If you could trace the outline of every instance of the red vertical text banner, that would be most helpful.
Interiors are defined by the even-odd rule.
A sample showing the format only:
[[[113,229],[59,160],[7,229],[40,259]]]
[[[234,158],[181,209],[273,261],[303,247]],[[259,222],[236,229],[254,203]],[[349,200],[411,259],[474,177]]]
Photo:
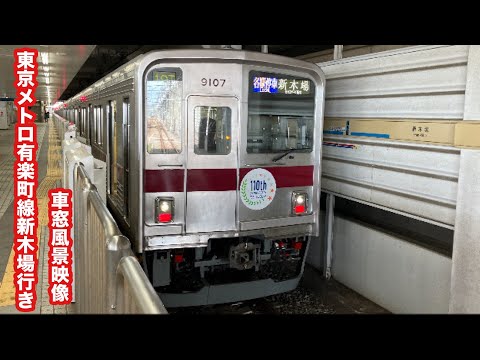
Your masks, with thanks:
[[[16,98],[14,102],[17,107],[17,122],[15,126],[14,153],[15,159],[13,172],[14,176],[14,227],[13,232],[14,266],[15,302],[17,310],[24,312],[34,311],[37,299],[36,290],[36,285],[38,281],[38,240],[37,236],[38,218],[38,210],[36,193],[38,184],[38,165],[36,157],[38,147],[35,121],[37,115],[29,109],[36,104],[35,91],[37,86],[38,62],[38,50],[29,48],[14,49],[14,69],[16,93]]]

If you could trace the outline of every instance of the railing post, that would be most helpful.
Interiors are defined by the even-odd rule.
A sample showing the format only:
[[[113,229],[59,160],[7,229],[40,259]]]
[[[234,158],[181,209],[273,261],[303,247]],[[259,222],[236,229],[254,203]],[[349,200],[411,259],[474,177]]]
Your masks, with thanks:
[[[128,239],[122,235],[118,235],[112,237],[107,240],[106,247],[107,283],[107,295],[106,299],[107,313],[113,314],[118,313],[123,313],[122,307],[118,308],[117,289],[117,268],[125,252],[130,249],[130,243]],[[120,305],[123,305],[123,299],[120,300]]]
[[[331,275],[331,269],[332,257],[333,253],[332,250],[333,234],[334,216],[334,212],[335,196],[331,194],[327,193],[326,202],[326,216],[325,221],[326,225],[325,234],[326,251],[325,262],[325,269],[324,273],[326,279],[330,279]]]
[[[334,60],[338,60],[343,58],[343,45],[334,45],[334,52],[333,56]]]
[[[74,253],[76,266],[75,269],[75,283],[76,307],[80,313],[88,313],[87,307],[88,302],[86,290],[88,286],[87,279],[88,275],[88,252],[87,233],[88,229],[87,208],[88,196],[94,187],[89,180],[82,172],[82,165],[77,163],[74,167],[74,214],[76,214],[74,217]]]

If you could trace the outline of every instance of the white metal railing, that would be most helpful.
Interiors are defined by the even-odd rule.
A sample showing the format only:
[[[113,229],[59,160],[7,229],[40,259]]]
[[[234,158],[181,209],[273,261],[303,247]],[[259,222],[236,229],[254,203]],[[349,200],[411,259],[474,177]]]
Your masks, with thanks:
[[[54,113],[52,117],[53,120],[58,133],[59,138],[62,140],[64,139],[64,134],[66,130],[66,121],[58,115]]]
[[[75,312],[85,314],[91,313],[100,314],[164,314],[168,313],[131,250],[130,240],[121,234],[112,216],[101,199],[99,193],[88,177],[83,165],[77,163],[74,168],[74,231],[75,247],[74,251],[75,259],[75,293],[76,299]]]
[[[60,140],[63,140],[67,138],[69,139],[75,137],[75,130],[69,130],[69,124],[70,122],[58,115],[54,113],[52,117],[53,120],[59,136]],[[65,136],[67,133],[67,137]]]

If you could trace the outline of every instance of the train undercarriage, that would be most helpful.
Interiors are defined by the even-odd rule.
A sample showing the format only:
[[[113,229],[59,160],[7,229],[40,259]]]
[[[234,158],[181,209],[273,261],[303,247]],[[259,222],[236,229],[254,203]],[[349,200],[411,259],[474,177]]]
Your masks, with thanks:
[[[289,237],[281,239],[269,240],[248,236],[250,237],[210,239],[206,247],[172,249],[151,251],[144,253],[144,265],[150,280],[166,305],[174,307],[179,306],[201,305],[226,302],[231,294],[236,293],[235,298],[249,299],[290,290],[295,287],[302,273],[308,242],[308,236]],[[252,285],[257,287],[258,291],[250,291]],[[248,287],[249,291],[242,290]]]

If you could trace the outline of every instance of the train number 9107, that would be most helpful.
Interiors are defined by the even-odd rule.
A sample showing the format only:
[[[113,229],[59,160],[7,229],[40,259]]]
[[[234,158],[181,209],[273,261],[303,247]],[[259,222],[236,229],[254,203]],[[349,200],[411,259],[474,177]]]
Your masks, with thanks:
[[[215,79],[209,78],[202,78],[201,81],[202,86],[219,87],[223,87],[226,81],[225,79],[221,79],[213,78]]]

